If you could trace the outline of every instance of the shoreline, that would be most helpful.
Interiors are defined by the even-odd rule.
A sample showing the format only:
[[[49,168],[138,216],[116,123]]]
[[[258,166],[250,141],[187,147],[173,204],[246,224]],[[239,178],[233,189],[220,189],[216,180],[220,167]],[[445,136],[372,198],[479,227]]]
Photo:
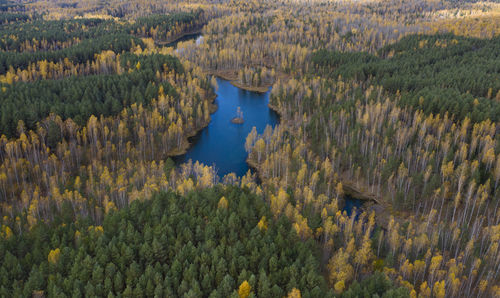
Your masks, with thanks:
[[[387,203],[382,197],[365,190],[367,187],[363,186],[357,188],[350,179],[345,178],[344,174],[339,175],[339,182],[341,182],[345,193],[355,198],[363,201],[360,209],[367,212],[374,211],[375,213],[375,222],[381,227],[386,230],[389,222],[390,216],[394,216],[395,220],[401,221],[399,216],[392,211],[391,204]],[[257,163],[248,157],[247,160],[247,164],[254,169],[259,179],[263,181],[260,171],[260,168]],[[278,107],[269,103],[268,107],[279,115],[280,119],[280,124],[284,122],[286,126],[287,121],[283,116]],[[346,200],[343,197],[342,200]]]
[[[363,203],[360,209],[367,212],[374,211],[376,214],[375,219],[376,223],[384,229],[386,229],[391,215],[397,220],[400,216],[391,211],[391,205],[383,200],[381,197],[362,189],[370,188],[363,186],[357,188],[350,179],[342,178],[343,174],[339,178],[344,187],[345,193],[352,196],[352,197],[363,201]],[[228,81],[234,86],[241,89],[253,92],[264,93],[269,91],[273,84],[267,84],[263,86],[252,86],[241,84],[238,80],[237,70],[208,70],[206,73]],[[189,138],[194,136],[208,125],[210,121],[202,127],[194,132],[189,133],[180,148],[176,151],[174,156],[185,154],[189,149],[192,144],[188,140]],[[266,180],[262,176],[262,172],[257,162],[251,159],[248,153],[246,160],[245,160],[250,169],[254,170],[261,184],[266,184]],[[288,120],[283,117],[283,114],[278,107],[268,103],[268,107],[273,111],[278,114],[280,120],[278,125],[283,123],[286,125]],[[211,114],[217,110],[216,105],[213,111],[211,109]],[[211,101],[215,100],[216,94]],[[282,76],[289,77],[283,73]]]
[[[197,129],[195,129],[189,132],[184,136],[180,147],[176,148],[172,150],[167,153],[165,159],[182,155],[187,153],[187,151],[191,148],[192,144],[189,140],[191,138],[195,136],[199,133],[210,124],[211,120],[211,115],[210,117],[210,119],[205,123]],[[215,93],[214,93],[210,95],[209,100],[210,101],[209,106],[210,115],[214,114],[213,113],[217,111],[218,107],[215,103],[214,103],[217,96]]]
[[[200,29],[198,29],[191,31],[185,32],[170,39],[171,40],[163,41],[156,41],[155,39],[155,45],[160,46],[167,46],[172,43],[174,43],[178,41],[184,37],[188,35],[201,34],[203,25]]]
[[[238,76],[235,70],[207,70],[206,73],[220,78],[228,81],[234,86],[241,89],[248,91],[260,93],[265,93],[269,91],[269,88],[273,85],[271,84],[265,84],[261,86],[253,86],[245,84],[240,83],[238,79]]]

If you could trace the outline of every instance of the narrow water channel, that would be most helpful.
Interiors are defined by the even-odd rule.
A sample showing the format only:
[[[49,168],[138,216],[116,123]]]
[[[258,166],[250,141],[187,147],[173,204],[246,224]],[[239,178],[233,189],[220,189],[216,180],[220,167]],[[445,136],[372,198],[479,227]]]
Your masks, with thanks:
[[[201,42],[203,37],[201,33],[196,33],[192,34],[187,34],[176,40],[168,44],[165,46],[172,47],[177,50],[177,47],[180,42],[188,41],[191,40],[195,40],[195,41],[197,45]]]
[[[217,79],[218,89],[216,92],[217,96],[215,102],[218,107],[217,111],[211,115],[212,118],[210,124],[194,137],[189,140],[193,144],[186,154],[179,156],[174,159],[177,163],[182,163],[187,162],[190,158],[193,162],[198,161],[207,165],[211,165],[215,167],[220,177],[232,172],[239,176],[245,175],[249,168],[246,162],[247,154],[244,147],[245,141],[247,136],[255,125],[258,134],[262,133],[267,125],[274,127],[278,122],[278,115],[268,107],[269,97],[270,91],[263,93],[252,92],[244,90],[234,86],[228,81],[219,78]],[[231,119],[236,116],[238,106],[243,114],[243,124],[237,124],[231,123]]]

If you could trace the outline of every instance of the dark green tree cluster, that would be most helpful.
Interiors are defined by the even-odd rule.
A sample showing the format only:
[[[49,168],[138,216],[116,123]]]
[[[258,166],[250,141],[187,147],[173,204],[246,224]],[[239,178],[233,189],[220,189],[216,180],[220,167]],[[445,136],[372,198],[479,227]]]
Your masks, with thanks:
[[[353,78],[381,85],[392,93],[401,92],[401,105],[423,109],[425,113],[443,114],[447,112],[453,115],[458,119],[469,117],[475,123],[489,118],[494,121],[500,121],[500,102],[494,99],[500,90],[500,38],[486,39],[480,39],[461,37],[448,34],[438,35],[414,35],[408,36],[396,43],[380,50],[377,57],[366,53],[344,53],[320,50],[311,55],[317,70],[335,77]]]
[[[403,287],[395,288],[393,282],[386,277],[383,273],[377,271],[372,275],[360,282],[356,281],[349,287],[349,289],[342,294],[342,298],[352,298],[363,297],[367,298],[376,297],[388,298],[405,297],[410,297],[409,293],[407,289]]]
[[[67,58],[74,64],[86,62],[94,58],[94,55],[105,50],[112,50],[116,53],[120,53],[124,51],[129,51],[133,46],[138,45],[144,48],[144,43],[138,38],[127,34],[119,33],[92,39],[85,40],[73,46],[59,50],[51,51],[25,52],[0,52],[0,74],[3,74],[11,67],[15,69],[19,68],[24,69],[31,63],[38,61],[45,60],[52,62],[57,62]]]
[[[74,19],[72,20],[37,20],[25,23],[21,22],[12,23],[1,27],[0,34],[2,38],[0,41],[0,47],[6,51],[20,51],[23,43],[34,40],[40,41],[45,40],[49,44],[56,42],[63,42],[77,38],[81,40],[95,38],[110,34],[115,33],[122,27],[116,22],[108,20],[96,19]]]
[[[200,18],[203,11],[198,9],[196,12],[181,12],[167,15],[163,14],[157,14],[151,15],[144,17],[138,18],[134,23],[130,25],[130,29],[132,33],[139,35],[143,35],[148,37],[152,37],[151,32],[148,30],[145,32],[141,32],[141,30],[145,29],[153,29],[159,32],[165,33],[171,30],[175,24],[187,24],[194,23]]]
[[[168,82],[163,82],[156,76],[157,72],[163,72],[165,66],[179,73],[183,72],[182,66],[177,58],[159,54],[144,56],[138,56],[128,53],[121,55],[121,62],[123,69],[133,69],[122,74],[94,75],[79,77],[71,77],[59,80],[43,80],[32,82],[20,82],[5,86],[0,103],[0,133],[10,136],[15,136],[18,121],[23,120],[28,129],[36,129],[36,123],[52,113],[60,116],[64,119],[71,118],[78,124],[83,125],[91,115],[102,115],[107,116],[116,114],[133,103],[141,103],[146,106],[158,93],[159,86],[163,86],[165,94],[175,97],[179,96]],[[135,66],[140,63],[139,69]]]
[[[23,22],[29,20],[30,18],[27,14],[19,13],[7,13],[3,12],[1,13],[0,14],[0,25],[2,25],[13,22]]]
[[[141,30],[149,31],[153,29],[164,34],[172,29],[175,24],[189,24],[196,23],[203,13],[202,9],[191,13],[185,12],[181,12],[163,15],[153,15],[139,18],[135,21],[130,23],[120,23],[113,20],[108,20],[88,18],[89,19],[55,20],[36,20],[29,22],[17,22],[6,24],[0,28],[0,48],[6,51],[20,51],[23,43],[35,40],[40,41],[45,40],[49,45],[55,42],[61,42],[70,41],[76,39],[82,40],[99,38],[113,34],[134,34],[143,36]],[[0,16],[0,25],[4,22],[16,20],[25,21],[29,19],[28,15],[16,13],[2,13]]]
[[[251,297],[284,297],[294,288],[299,289],[303,297],[324,297],[333,296],[319,270],[319,264],[316,257],[318,250],[313,240],[301,242],[285,215],[274,221],[266,202],[262,198],[243,189],[231,186],[218,186],[213,188],[191,193],[183,197],[170,192],[157,194],[150,200],[133,202],[129,207],[107,214],[101,227],[92,226],[90,220],[81,219],[75,222],[70,215],[56,216],[51,224],[40,223],[29,231],[16,231],[6,240],[0,242],[0,253],[4,257],[0,270],[0,297],[30,297],[36,291],[43,291],[46,296],[53,297],[64,295],[78,297],[89,296],[154,297],[238,297],[238,287],[246,280],[251,287]],[[267,228],[258,228],[258,223],[264,215],[267,219]],[[219,203],[223,196],[228,205]],[[373,289],[368,285],[361,284],[361,288]],[[377,287],[374,292],[381,293]]]
[[[165,35],[175,24],[186,24],[186,26],[194,26],[201,21],[202,9],[192,13],[182,12],[165,15],[156,15],[140,18],[136,22],[128,23],[119,23],[112,20],[90,19],[60,20],[37,20],[30,22],[17,22],[10,24],[4,24],[0,29],[0,74],[4,74],[10,67],[24,69],[31,63],[42,60],[56,62],[67,58],[73,63],[81,63],[91,60],[95,54],[105,50],[112,50],[117,53],[130,50],[133,46],[139,45],[144,49],[144,44],[138,37],[151,37],[151,32],[154,31],[161,35]],[[44,43],[44,48],[27,51],[22,51],[26,42],[30,43],[34,41]],[[17,16],[5,15],[5,23]],[[63,42],[69,42],[69,46],[62,48],[59,44]],[[0,23],[4,22],[0,14]]]

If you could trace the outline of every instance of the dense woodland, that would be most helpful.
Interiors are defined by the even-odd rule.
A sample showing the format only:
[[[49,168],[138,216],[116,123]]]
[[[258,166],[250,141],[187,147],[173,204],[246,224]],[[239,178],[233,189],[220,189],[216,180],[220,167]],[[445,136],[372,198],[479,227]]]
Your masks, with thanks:
[[[18,2],[0,0],[0,201],[1,224],[0,296],[244,297],[500,297],[500,3],[472,1],[245,1],[120,1],[74,0]],[[280,125],[259,135],[255,129],[247,137],[248,162],[256,170],[240,178],[232,174],[218,178],[216,169],[194,162],[177,165],[169,157],[186,152],[189,138],[209,123],[217,84],[213,76],[225,77],[237,86],[251,90],[265,90],[272,85],[270,107],[281,115]],[[343,210],[346,195],[366,200],[361,209],[349,214]],[[176,51],[168,44],[185,34],[202,31],[203,42],[178,42]]]
[[[500,121],[500,61],[497,56],[500,51],[500,39],[496,37],[491,39],[483,39],[460,37],[452,35],[413,35],[404,38],[398,42],[380,49],[377,56],[361,52],[349,53],[344,53],[322,50],[314,53],[311,58],[318,70],[333,78],[355,79],[382,86],[391,93],[402,92],[401,99],[398,103],[404,106],[411,106],[416,109],[421,109],[427,114],[431,113],[443,115],[447,112],[461,120],[468,116],[473,122],[478,122],[488,119],[495,121]]]
[[[101,225],[95,227],[90,219],[74,222],[72,217],[64,212],[49,226],[41,224],[18,236],[10,236],[1,246],[5,261],[1,274],[2,286],[1,295],[29,296],[35,290],[46,290],[49,296],[67,295],[104,296],[112,294],[128,297],[178,296],[197,297],[203,296],[218,297],[228,297],[237,293],[238,287],[252,289],[256,295],[263,297],[282,296],[298,287],[304,297],[323,297],[327,290],[325,281],[318,271],[319,264],[314,254],[317,250],[313,241],[301,242],[290,227],[290,223],[285,217],[276,222],[264,201],[255,195],[230,186],[225,190],[220,188],[188,193],[184,198],[171,192],[159,194],[144,202],[135,202],[125,209],[108,214]],[[50,245],[46,245],[46,239],[50,240]],[[49,281],[43,277],[51,275]]]
[[[74,76],[53,80],[43,80],[44,74],[41,74],[42,80],[37,80],[33,82],[20,82],[6,88],[2,93],[5,97],[1,107],[2,112],[0,129],[8,136],[17,135],[16,128],[19,121],[23,121],[28,129],[34,129],[39,121],[47,117],[51,113],[55,113],[65,119],[71,118],[79,125],[85,124],[90,115],[98,115],[109,116],[119,114],[123,108],[128,107],[132,104],[140,104],[148,107],[151,100],[157,96],[159,88],[163,89],[164,96],[179,97],[174,87],[157,74],[163,72],[172,71],[179,75],[183,74],[182,64],[175,58],[170,56],[158,55],[138,56],[131,54],[125,54],[118,57],[111,57],[100,63],[94,72],[100,74],[90,74],[82,78]]]

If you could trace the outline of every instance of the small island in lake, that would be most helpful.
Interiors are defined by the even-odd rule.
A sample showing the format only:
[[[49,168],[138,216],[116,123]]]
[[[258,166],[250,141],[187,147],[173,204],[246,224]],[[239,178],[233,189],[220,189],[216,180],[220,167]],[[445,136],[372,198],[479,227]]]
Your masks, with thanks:
[[[231,121],[231,123],[238,124],[243,124],[244,122],[243,116],[243,112],[241,110],[239,106],[237,109],[237,116],[232,118]]]

